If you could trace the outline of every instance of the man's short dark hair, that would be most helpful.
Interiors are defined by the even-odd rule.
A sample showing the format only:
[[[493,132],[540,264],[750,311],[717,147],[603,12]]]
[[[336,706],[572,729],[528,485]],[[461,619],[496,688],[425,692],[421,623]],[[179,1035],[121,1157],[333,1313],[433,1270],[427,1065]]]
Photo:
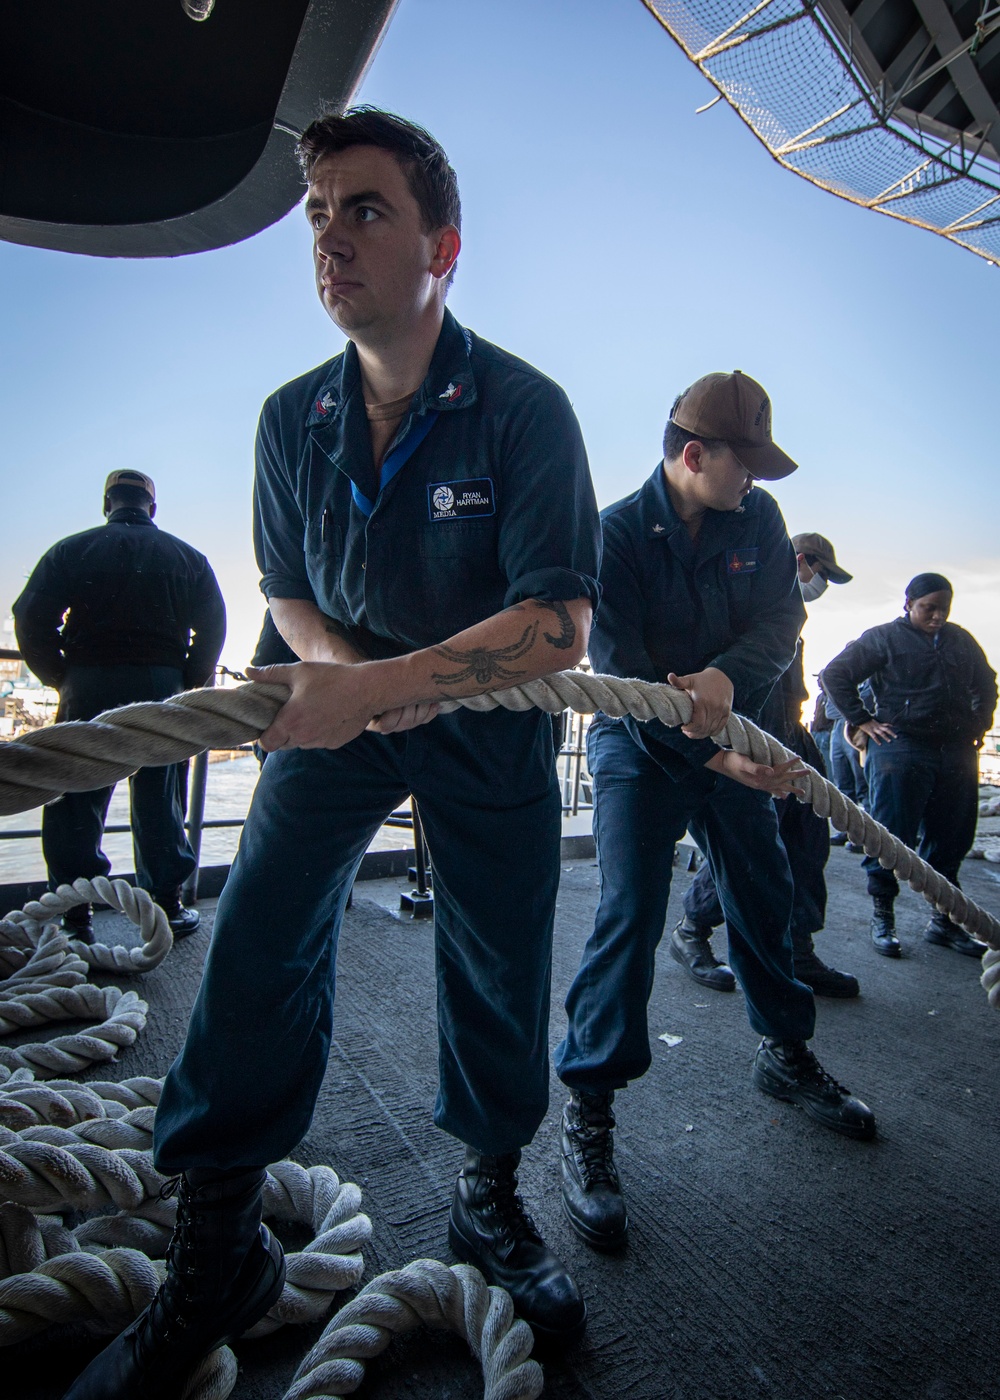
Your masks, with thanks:
[[[143,487],[124,484],[116,484],[107,491],[107,503],[111,510],[128,507],[148,510],[154,502],[152,497]]]
[[[696,441],[700,442],[709,450],[716,450],[726,444],[723,439],[707,438],[683,429],[673,421],[673,414],[684,395],[680,395],[673,403],[665,430],[663,444],[663,458],[668,462],[678,459],[689,442]]]
[[[319,159],[355,146],[371,146],[391,153],[399,164],[420,210],[425,233],[449,225],[461,229],[461,208],[457,177],[442,147],[426,130],[394,114],[369,106],[360,106],[341,114],[327,114],[311,122],[298,143],[298,159],[308,182]]]

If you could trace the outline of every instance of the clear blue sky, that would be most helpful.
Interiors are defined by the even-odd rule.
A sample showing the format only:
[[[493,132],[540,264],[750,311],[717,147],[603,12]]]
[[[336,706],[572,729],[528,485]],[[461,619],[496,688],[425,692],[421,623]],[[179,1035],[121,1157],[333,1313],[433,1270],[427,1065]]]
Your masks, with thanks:
[[[971,627],[998,661],[1000,634],[993,603],[1000,574],[994,506],[998,270],[939,239],[839,201],[779,168],[725,103],[695,115],[714,92],[637,0],[403,0],[359,97],[414,117],[440,137],[457,169],[463,193],[465,245],[450,305],[477,332],[533,362],[565,386],[582,421],[602,505],[630,491],[652,471],[673,394],[707,370],[741,368],[763,382],[774,402],[775,437],[802,465],[775,490],[792,530],[822,530],[857,580],[812,607],[806,656],[812,670],[864,627],[894,615],[904,582],[918,570],[943,569],[956,583],[955,619]],[[298,209],[279,224],[233,249],[173,260],[100,260],[0,244],[2,533],[0,614],[4,616],[36,559],[54,539],[100,522],[101,484],[109,469],[135,465],[157,479],[161,525],[207,552],[223,584],[232,621],[224,659],[239,667],[249,656],[263,610],[250,543],[252,444],[259,405],[270,390],[342,348],[314,295],[306,223]]]

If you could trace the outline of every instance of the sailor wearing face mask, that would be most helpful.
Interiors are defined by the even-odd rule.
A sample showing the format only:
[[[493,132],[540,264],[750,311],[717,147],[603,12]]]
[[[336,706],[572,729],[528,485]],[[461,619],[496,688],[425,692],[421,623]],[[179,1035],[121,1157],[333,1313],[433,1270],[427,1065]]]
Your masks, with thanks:
[[[791,925],[796,979],[809,985],[816,995],[850,998],[859,995],[857,978],[827,966],[815,952],[814,935],[824,928],[827,896],[825,873],[830,844],[828,821],[816,815],[812,807],[791,796],[778,803],[779,829],[788,855],[795,887]],[[730,968],[714,956],[710,941],[712,930],[724,922],[723,910],[707,862],[689,887],[684,898],[684,917],[674,930],[670,942],[671,955],[702,985],[721,991],[735,990],[735,978]],[[814,739],[801,722],[802,703],[809,697],[804,681],[803,644],[800,636],[792,663],[775,685],[761,713],[760,724],[821,773],[826,771]],[[821,597],[830,583],[845,584],[853,577],[838,565],[832,544],[822,535],[810,532],[793,536],[801,596],[807,604]]]

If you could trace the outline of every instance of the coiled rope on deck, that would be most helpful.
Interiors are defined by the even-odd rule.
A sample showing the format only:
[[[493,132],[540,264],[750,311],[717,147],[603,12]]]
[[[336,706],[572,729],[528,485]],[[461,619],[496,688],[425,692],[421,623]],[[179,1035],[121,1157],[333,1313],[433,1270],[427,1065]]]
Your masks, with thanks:
[[[37,730],[0,747],[0,814],[13,813],[52,800],[64,792],[108,786],[142,767],[179,762],[208,747],[228,747],[252,741],[268,726],[289,695],[286,686],[250,683],[230,689],[214,688],[186,692],[165,701],[137,703],[104,713],[94,720],[68,722]],[[802,797],[818,813],[960,926],[989,945],[982,976],[992,1006],[1000,1008],[1000,922],[954,886],[811,767],[804,764]],[[613,717],[631,716],[640,721],[658,719],[671,728],[688,722],[692,707],[689,695],[668,685],[567,670],[520,686],[441,704],[443,712],[462,707],[480,712],[500,707],[521,712],[536,707],[554,714],[568,708],[584,714],[600,710]],[[799,757],[745,717],[733,714],[714,740],[757,762],[771,765]]]
[[[0,1128],[0,1324],[0,1346],[15,1344],[54,1325],[84,1324],[96,1332],[115,1332],[128,1325],[151,1301],[164,1277],[164,1260],[176,1208],[151,1160],[151,1135],[159,1081],[136,1080],[116,1099],[93,1093],[97,1105],[138,1097],[147,1101],[119,1116],[99,1115],[66,1128],[42,1123],[16,1131]],[[468,1342],[484,1373],[486,1400],[534,1400],[542,1391],[542,1368],[528,1359],[534,1343],[526,1323],[515,1319],[509,1295],[487,1285],[475,1269],[419,1259],[374,1280],[333,1318],[302,1364],[285,1400],[336,1400],[356,1390],[364,1378],[365,1362],[384,1350],[393,1336],[423,1325],[454,1330]],[[305,1167],[284,1160],[267,1171],[263,1204],[265,1217],[310,1225],[314,1236],[304,1250],[286,1255],[286,1282],[280,1299],[246,1337],[263,1337],[284,1324],[313,1322],[329,1310],[336,1294],[359,1283],[364,1269],[361,1251],[372,1235],[371,1221],[361,1211],[361,1190],[326,1166]],[[186,1384],[185,1400],[225,1400],[235,1385],[238,1370],[232,1353],[224,1347],[205,1359]],[[54,1212],[104,1209],[117,1206],[117,1213],[94,1216],[70,1230]],[[0,1100],[24,1093],[25,1081],[13,1078],[0,1088]],[[63,1115],[55,1092],[35,1108]]]
[[[76,1073],[95,1063],[113,1059],[121,1048],[132,1045],[145,1024],[148,1005],[136,993],[113,986],[98,987],[87,980],[91,970],[129,974],[147,971],[159,965],[173,947],[173,936],[166,915],[145,890],[132,888],[124,881],[98,877],[65,885],[0,920],[0,1036],[15,1034],[52,1022],[90,1020],[100,1022],[90,1029],[14,1047],[0,1045],[0,1067],[7,1071],[27,1070],[37,1079]],[[86,944],[56,926],[53,920],[77,905],[99,901],[126,915],[140,929],[141,946]]]

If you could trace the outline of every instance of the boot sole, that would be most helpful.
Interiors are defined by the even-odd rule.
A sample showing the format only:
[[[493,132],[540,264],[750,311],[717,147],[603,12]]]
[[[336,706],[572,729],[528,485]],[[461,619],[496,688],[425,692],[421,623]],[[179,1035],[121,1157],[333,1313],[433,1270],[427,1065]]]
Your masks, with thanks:
[[[840,987],[829,985],[816,986],[807,979],[797,975],[797,980],[802,981],[813,991],[813,995],[839,999],[853,999],[860,996],[860,986],[849,987]]]
[[[835,1123],[816,1110],[809,1100],[800,1098],[776,1083],[755,1069],[753,1075],[753,1082],[761,1091],[776,1099],[800,1108],[816,1122],[828,1129],[855,1140],[872,1140],[876,1134],[875,1128],[845,1123]]]
[[[587,1308],[584,1300],[582,1319],[570,1329],[551,1328],[524,1317],[519,1311],[517,1301],[510,1294],[516,1315],[529,1325],[538,1345],[547,1349],[560,1350],[572,1345],[582,1337],[587,1324]],[[478,1249],[467,1241],[457,1228],[453,1220],[449,1218],[448,1235],[449,1247],[459,1261],[470,1265],[478,1270],[490,1284],[487,1269],[481,1259]]]
[[[628,1238],[628,1220],[620,1234],[611,1236],[597,1232],[584,1222],[577,1219],[572,1213],[564,1195],[562,1201],[563,1214],[574,1231],[587,1245],[601,1253],[619,1253],[625,1248]]]
[[[901,946],[887,949],[881,947],[873,941],[871,942],[875,952],[884,957],[888,958],[899,959],[902,955],[902,950]]]
[[[705,989],[725,993],[730,993],[736,991],[736,981],[734,975],[731,983],[727,981],[723,986],[704,979],[693,971],[681,953],[676,947],[671,939],[668,945],[670,954],[678,964],[696,984]]]

